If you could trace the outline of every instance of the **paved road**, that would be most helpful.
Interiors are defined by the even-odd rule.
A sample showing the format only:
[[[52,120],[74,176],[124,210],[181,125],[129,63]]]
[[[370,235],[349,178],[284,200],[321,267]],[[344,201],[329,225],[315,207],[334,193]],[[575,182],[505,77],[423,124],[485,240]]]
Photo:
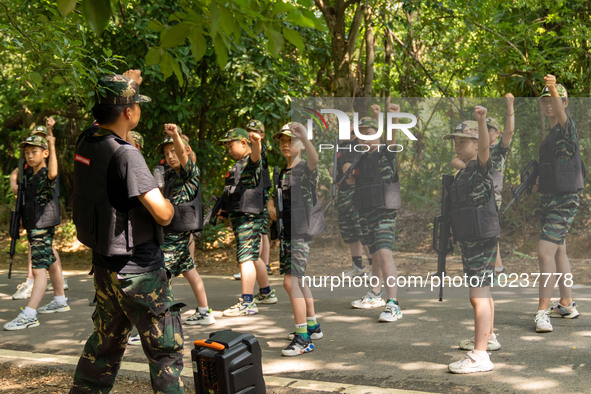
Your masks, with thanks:
[[[362,392],[369,393],[397,389],[436,392],[497,392],[534,391],[588,392],[591,385],[591,325],[588,312],[591,299],[591,288],[580,288],[573,290],[582,316],[575,320],[552,319],[556,331],[540,335],[534,331],[533,317],[537,304],[537,289],[495,289],[496,328],[502,348],[490,356],[495,365],[495,371],[466,376],[449,374],[447,363],[460,359],[464,353],[457,346],[458,340],[471,337],[473,328],[472,311],[465,289],[447,289],[445,302],[438,302],[433,294],[426,296],[424,292],[401,290],[399,299],[405,316],[396,323],[377,323],[378,310],[353,310],[348,306],[354,294],[362,295],[363,290],[344,292],[317,291],[316,311],[326,337],[315,342],[316,351],[296,358],[282,358],[280,350],[288,344],[285,336],[294,329],[289,301],[278,277],[272,277],[272,284],[277,290],[279,300],[278,304],[259,306],[260,314],[249,317],[223,318],[220,311],[235,303],[240,290],[239,282],[220,276],[204,276],[209,299],[217,320],[215,325],[207,327],[184,326],[185,343],[207,338],[210,332],[230,328],[236,331],[251,332],[259,339],[263,353],[263,370],[270,388],[290,387],[296,392],[298,387],[321,391]],[[67,277],[70,288],[66,294],[71,300],[72,312],[40,316],[41,327],[14,332],[2,331],[0,338],[0,357],[74,356],[66,359],[75,360],[92,329],[91,316],[94,307],[87,306],[94,293],[89,275],[69,272]],[[0,272],[0,325],[11,319],[26,302],[12,300],[10,296],[26,273],[17,271],[9,282],[6,272]],[[174,281],[174,292],[177,299],[191,305],[195,305],[188,284],[181,278]],[[123,361],[145,365],[145,358],[140,347],[129,347]],[[186,351],[185,365],[190,365],[190,352]],[[52,298],[48,291],[43,301],[47,302]]]

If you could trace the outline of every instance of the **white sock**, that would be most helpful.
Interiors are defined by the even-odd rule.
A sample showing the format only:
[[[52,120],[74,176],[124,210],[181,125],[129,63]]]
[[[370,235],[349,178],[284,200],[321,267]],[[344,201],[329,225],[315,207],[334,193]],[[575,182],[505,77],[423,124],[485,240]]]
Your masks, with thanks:
[[[66,295],[61,295],[63,296],[54,296],[54,300],[59,304],[62,305],[67,304],[67,300],[65,296]]]
[[[32,279],[27,278],[26,281],[26,285],[29,286],[33,286],[34,282],[34,278]]]
[[[33,318],[37,316],[37,310],[29,307],[25,307],[22,312],[22,313],[28,317]]]
[[[201,314],[205,314],[209,312],[209,308],[207,307],[199,307],[197,308],[199,313]]]
[[[488,352],[487,354],[486,350],[472,350],[473,354],[477,360],[480,360],[488,358]]]

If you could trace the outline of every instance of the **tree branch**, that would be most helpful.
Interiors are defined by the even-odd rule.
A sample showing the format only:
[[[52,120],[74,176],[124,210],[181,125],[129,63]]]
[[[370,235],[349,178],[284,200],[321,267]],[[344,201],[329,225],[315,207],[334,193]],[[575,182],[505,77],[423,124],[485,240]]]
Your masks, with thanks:
[[[482,29],[497,36],[498,37],[503,41],[506,43],[517,52],[518,52],[520,56],[526,65],[529,65],[529,60],[528,60],[526,55],[515,46],[510,40],[503,36],[499,33],[491,29],[486,27],[475,21],[469,19],[465,19],[469,22],[472,23]]]
[[[4,8],[5,13],[11,25],[17,30],[20,35],[28,41],[34,51],[41,57],[41,54],[39,50],[40,46],[39,44],[33,41],[23,32],[12,18],[11,18],[8,7],[2,2],[0,2],[0,6]]]
[[[350,60],[354,51],[357,37],[361,24],[363,20],[365,6],[360,6],[356,8],[355,12],[347,38],[347,56]]]

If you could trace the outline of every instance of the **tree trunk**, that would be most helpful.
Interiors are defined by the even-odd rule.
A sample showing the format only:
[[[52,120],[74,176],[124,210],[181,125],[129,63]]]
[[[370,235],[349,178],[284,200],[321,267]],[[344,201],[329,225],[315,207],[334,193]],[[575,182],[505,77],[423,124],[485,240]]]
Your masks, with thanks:
[[[364,97],[371,97],[372,93],[374,73],[375,45],[373,28],[371,24],[373,14],[370,6],[365,7],[365,35],[364,39],[366,48],[366,53],[365,76],[363,94]]]

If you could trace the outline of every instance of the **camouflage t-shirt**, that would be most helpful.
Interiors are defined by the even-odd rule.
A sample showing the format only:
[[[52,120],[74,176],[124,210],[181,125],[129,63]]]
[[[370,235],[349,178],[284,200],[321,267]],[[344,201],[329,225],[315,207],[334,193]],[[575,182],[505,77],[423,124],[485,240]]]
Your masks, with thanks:
[[[48,168],[43,166],[35,175],[31,172],[25,171],[24,173],[26,180],[26,184],[31,184],[31,182],[36,176],[38,181],[36,193],[36,203],[43,206],[50,202],[54,197],[56,182],[57,177],[52,180],[48,179]]]
[[[499,141],[498,143],[490,147],[490,160],[494,171],[498,171],[502,173],[503,171],[507,153],[509,150],[509,146],[504,146],[503,142]]]
[[[474,202],[475,206],[480,206],[485,204],[488,202],[491,195],[491,190],[493,186],[492,173],[492,160],[489,159],[485,168],[483,168],[479,158],[477,158],[475,167],[467,181],[469,189],[469,198]],[[460,170],[456,176],[457,180],[466,170],[466,168]]]
[[[376,151],[367,153],[369,155],[379,155],[378,163],[381,177],[384,183],[394,183],[398,181],[397,164],[397,152],[390,152],[386,150],[379,151],[381,152]]]
[[[173,182],[170,195],[166,196],[170,200],[173,205],[189,202],[193,200],[197,194],[199,187],[199,179],[200,173],[196,164],[190,159],[189,159],[185,167],[182,167],[178,174],[174,170],[166,172],[166,183]]]

